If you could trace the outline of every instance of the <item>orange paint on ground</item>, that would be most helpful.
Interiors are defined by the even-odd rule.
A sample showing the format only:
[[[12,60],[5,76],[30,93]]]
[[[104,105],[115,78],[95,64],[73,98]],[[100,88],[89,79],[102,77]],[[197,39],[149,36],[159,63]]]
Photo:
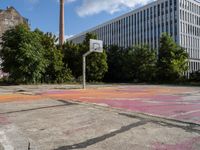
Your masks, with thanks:
[[[0,95],[0,101],[1,103],[4,102],[20,101],[25,101],[38,100],[46,98],[40,95],[30,95],[16,94],[3,94],[5,95]]]
[[[4,94],[0,95],[0,102],[25,101],[50,99],[61,100],[70,100],[83,102],[87,102],[99,104],[103,104],[107,105],[111,107],[119,108],[131,111],[144,113],[164,117],[197,123],[200,123],[199,110],[200,112],[200,96],[195,96],[195,92],[198,93],[194,88],[179,87],[157,86],[117,86],[119,87],[114,87],[94,89],[80,90],[75,89],[71,90],[46,90],[45,92],[37,93],[37,95],[26,95],[22,93]]]

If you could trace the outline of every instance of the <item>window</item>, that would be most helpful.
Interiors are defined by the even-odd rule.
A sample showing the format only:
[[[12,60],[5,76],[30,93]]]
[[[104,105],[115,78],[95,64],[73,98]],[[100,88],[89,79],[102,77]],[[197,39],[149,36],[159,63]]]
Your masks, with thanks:
[[[168,1],[166,1],[165,4],[165,13],[168,14]]]

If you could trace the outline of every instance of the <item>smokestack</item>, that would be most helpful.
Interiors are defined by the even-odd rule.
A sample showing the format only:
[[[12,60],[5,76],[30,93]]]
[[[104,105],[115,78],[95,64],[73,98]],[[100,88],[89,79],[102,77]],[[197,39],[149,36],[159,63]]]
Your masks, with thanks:
[[[64,0],[60,0],[60,18],[59,33],[59,44],[62,45],[63,45],[64,41]]]

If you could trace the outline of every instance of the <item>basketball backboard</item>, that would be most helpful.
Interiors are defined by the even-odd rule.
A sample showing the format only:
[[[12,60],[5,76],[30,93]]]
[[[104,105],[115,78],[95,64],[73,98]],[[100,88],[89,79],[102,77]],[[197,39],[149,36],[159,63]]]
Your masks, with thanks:
[[[93,52],[97,52],[102,53],[103,51],[103,41],[99,40],[90,39],[90,51]]]

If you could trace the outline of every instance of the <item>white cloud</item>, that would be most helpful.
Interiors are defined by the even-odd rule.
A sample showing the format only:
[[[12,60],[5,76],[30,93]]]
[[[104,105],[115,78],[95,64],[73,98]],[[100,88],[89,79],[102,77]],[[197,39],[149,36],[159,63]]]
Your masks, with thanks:
[[[112,14],[128,8],[134,8],[138,6],[144,5],[153,0],[83,0],[82,5],[78,7],[76,11],[78,15],[82,17],[91,15],[100,13],[101,12],[106,12]]]

